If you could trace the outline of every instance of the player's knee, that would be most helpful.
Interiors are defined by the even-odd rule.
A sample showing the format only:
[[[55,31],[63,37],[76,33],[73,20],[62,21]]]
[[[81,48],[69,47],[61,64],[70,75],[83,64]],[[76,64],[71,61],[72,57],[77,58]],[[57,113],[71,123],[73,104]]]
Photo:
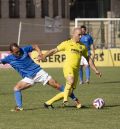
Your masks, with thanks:
[[[17,83],[14,88],[14,91],[21,90],[25,88],[25,86],[20,83]]]
[[[73,85],[74,81],[73,79],[69,79],[71,80],[67,80],[67,82],[69,85]]]
[[[72,76],[68,76],[66,79],[67,82],[71,84],[74,83],[74,77]]]
[[[20,89],[20,87],[16,85],[13,89],[15,91],[21,90]]]

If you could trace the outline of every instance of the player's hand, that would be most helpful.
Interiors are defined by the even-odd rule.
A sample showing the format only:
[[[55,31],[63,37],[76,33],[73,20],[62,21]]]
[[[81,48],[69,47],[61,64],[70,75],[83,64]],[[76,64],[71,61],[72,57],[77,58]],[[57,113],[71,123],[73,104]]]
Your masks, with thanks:
[[[44,61],[46,57],[44,56],[46,55],[41,54],[43,55],[38,55],[37,60],[37,61],[41,62],[39,61]]]
[[[42,56],[44,55],[40,54],[42,55],[38,55],[37,60],[38,61],[40,62],[42,60]]]
[[[43,53],[41,60],[44,61],[45,61],[46,57]]]

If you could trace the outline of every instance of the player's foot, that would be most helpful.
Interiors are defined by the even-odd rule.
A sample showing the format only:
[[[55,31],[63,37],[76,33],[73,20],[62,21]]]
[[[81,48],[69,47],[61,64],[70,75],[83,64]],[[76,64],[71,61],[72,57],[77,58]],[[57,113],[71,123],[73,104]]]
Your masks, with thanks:
[[[75,104],[77,108],[78,109],[82,107],[82,106],[79,100],[76,98],[75,100]]]
[[[44,102],[44,107],[47,109],[52,108],[50,109],[54,109],[53,105],[49,105],[45,103]]]
[[[11,109],[11,112],[17,112],[25,110],[21,107],[16,106],[14,109]]]
[[[100,76],[101,78],[102,74],[101,72],[97,72],[96,74],[99,78]]]
[[[84,84],[83,80],[82,82],[81,80],[79,84],[81,85]]]
[[[63,108],[67,106],[68,106],[68,101],[63,101],[61,108],[62,107]]]
[[[90,82],[90,80],[86,80],[85,83],[89,84]]]

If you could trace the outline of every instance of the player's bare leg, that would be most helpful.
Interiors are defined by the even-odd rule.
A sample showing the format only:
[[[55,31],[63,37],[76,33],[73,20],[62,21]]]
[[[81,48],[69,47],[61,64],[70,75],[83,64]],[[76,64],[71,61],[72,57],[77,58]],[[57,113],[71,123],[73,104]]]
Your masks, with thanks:
[[[22,103],[22,95],[21,90],[23,90],[31,87],[32,86],[28,83],[21,81],[19,82],[18,82],[14,88],[14,93],[16,104],[16,105],[14,109],[11,109],[11,111],[16,111],[14,112],[22,111],[23,110]]]
[[[58,90],[62,91],[61,86],[56,80],[52,79],[50,79],[47,84],[52,87]],[[64,89],[63,88],[63,90],[64,90]]]

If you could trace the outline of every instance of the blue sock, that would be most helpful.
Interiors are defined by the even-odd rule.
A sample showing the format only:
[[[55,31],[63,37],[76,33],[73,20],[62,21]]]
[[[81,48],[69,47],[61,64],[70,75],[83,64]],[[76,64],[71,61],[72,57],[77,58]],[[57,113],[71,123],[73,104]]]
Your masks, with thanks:
[[[80,66],[79,73],[80,81],[83,81],[83,68],[84,67]]]
[[[90,67],[88,65],[86,68],[86,79],[89,80],[90,80]]]
[[[18,107],[22,107],[22,95],[20,90],[16,90],[18,91],[14,91],[15,101],[16,99],[16,104]]]
[[[72,92],[70,96],[71,99],[73,100],[77,99],[73,92]]]
[[[64,86],[62,84],[61,87],[59,89],[62,93],[64,90]]]

